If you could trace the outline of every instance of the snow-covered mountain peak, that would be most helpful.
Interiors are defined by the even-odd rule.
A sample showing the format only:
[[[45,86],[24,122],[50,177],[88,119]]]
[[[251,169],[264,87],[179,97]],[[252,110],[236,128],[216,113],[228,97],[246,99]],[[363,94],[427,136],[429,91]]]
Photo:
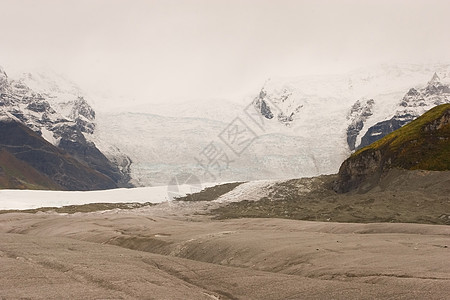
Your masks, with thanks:
[[[287,84],[279,87],[273,87],[269,92],[266,86],[263,87],[256,98],[254,99],[253,104],[256,110],[260,112],[262,116],[269,120],[276,120],[280,123],[289,126],[297,117],[303,105],[300,98],[301,97],[300,93]]]
[[[0,65],[0,92],[3,91],[3,90],[7,84],[8,80],[8,77],[6,73],[2,67]]]
[[[64,78],[51,73],[46,74],[40,73],[22,73],[18,79],[7,79],[0,95],[0,119],[5,120],[12,119],[22,123],[58,148],[65,150],[76,159],[83,163],[91,166],[96,170],[110,178],[119,185],[128,186],[128,175],[126,170],[122,169],[122,165],[114,164],[118,160],[114,157],[111,162],[97,147],[90,137],[94,134],[96,124],[95,121],[96,113],[85,98],[85,94],[75,85]],[[124,167],[125,168],[129,165],[129,161]],[[121,154],[118,149],[117,153]]]
[[[389,115],[383,117],[375,116],[368,119],[362,120],[364,124],[358,123],[360,130],[358,133],[360,142],[359,147],[363,147],[383,137],[387,134],[397,129],[410,122],[435,106],[445,103],[450,103],[450,85],[443,82],[436,71],[433,75],[426,85],[423,84],[409,89],[399,100],[390,102],[395,104],[390,111]],[[354,133],[354,125],[348,126],[348,136]],[[354,144],[349,143],[350,149],[354,150]],[[444,76],[447,72],[443,72]]]
[[[79,130],[86,133],[92,134],[94,130],[95,111],[88,102],[89,96],[74,83],[63,76],[52,71],[46,70],[39,70],[32,73],[28,72],[20,74],[17,79],[11,81],[11,86],[14,94],[19,95],[28,104],[28,108],[34,111],[43,112],[48,108],[52,110],[50,112],[52,115],[54,111],[58,112],[56,119],[65,119],[70,122],[74,122]],[[47,116],[49,115],[47,110]]]
[[[0,66],[0,75],[3,75],[7,77],[7,75],[5,71],[1,65]]]
[[[433,85],[440,84],[441,82],[441,80],[437,73],[435,72],[433,76],[429,82],[428,81],[428,85]]]
[[[79,96],[76,100],[73,101],[73,107],[70,116],[74,119],[81,116],[91,121],[94,121],[95,117],[95,112],[85,99],[83,96]]]
[[[32,73],[28,72],[24,73],[20,77],[29,87],[38,92],[47,93],[47,92],[62,93],[66,93],[75,95],[79,96],[83,94],[83,91],[73,82],[68,79],[62,75],[49,70],[39,70]]]
[[[57,110],[61,112],[65,117],[69,118],[70,110],[65,109],[68,103],[76,100],[80,97],[86,97],[87,95],[74,83],[62,75],[61,75],[50,70],[35,70],[37,71],[23,73],[19,74],[15,81],[27,87],[36,93],[41,95],[46,98],[47,101],[54,106],[61,106]]]

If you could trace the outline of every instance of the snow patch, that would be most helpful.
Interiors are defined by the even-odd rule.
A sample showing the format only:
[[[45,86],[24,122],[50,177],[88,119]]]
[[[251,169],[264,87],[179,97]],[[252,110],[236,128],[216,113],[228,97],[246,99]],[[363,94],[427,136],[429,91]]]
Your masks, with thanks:
[[[156,187],[151,187],[127,189],[117,189],[101,191],[89,191],[85,192],[75,191],[42,191],[20,190],[0,190],[0,210],[25,209],[33,209],[43,207],[59,207],[71,205],[80,205],[92,203],[160,203],[169,201],[168,190],[168,186],[158,186]],[[187,185],[180,185],[178,188],[180,196],[190,193],[191,186]]]
[[[20,210],[27,209],[32,209],[44,207],[59,207],[71,205],[81,205],[93,203],[158,203],[171,202],[171,197],[168,192],[176,190],[176,196],[182,197],[197,191],[193,191],[193,186],[189,184],[181,184],[176,186],[161,186],[134,188],[126,188],[96,191],[53,191],[31,190],[0,190],[0,210],[11,210],[16,209]],[[202,189],[216,185],[219,183],[205,183],[201,185]]]
[[[244,183],[238,186],[229,192],[221,196],[217,199],[213,201],[219,203],[236,202],[240,202],[245,200],[252,201],[257,201],[259,200],[268,194],[268,188],[276,183],[276,181],[270,180],[261,180],[257,181],[253,181]]]
[[[56,139],[53,134],[54,133],[45,128],[41,128],[42,136],[47,141],[55,146],[57,146],[59,144],[60,138]]]

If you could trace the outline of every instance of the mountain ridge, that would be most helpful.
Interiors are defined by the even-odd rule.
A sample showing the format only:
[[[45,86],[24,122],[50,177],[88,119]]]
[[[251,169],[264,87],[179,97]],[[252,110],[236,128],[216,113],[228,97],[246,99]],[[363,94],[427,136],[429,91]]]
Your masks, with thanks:
[[[18,189],[59,190],[63,190],[64,188],[28,164],[18,159],[12,154],[5,149],[0,147],[0,189]]]
[[[375,186],[388,170],[398,168],[410,170],[428,170],[439,171],[450,170],[450,104],[443,104],[433,108],[415,120],[391,133],[379,140],[353,153],[348,159],[344,161],[339,170],[339,178],[335,186],[335,190],[341,193],[358,190],[363,191]]]
[[[37,95],[25,104],[16,99],[3,99],[3,104],[10,100],[9,110],[49,141],[64,149],[83,162],[90,164],[116,181],[120,185],[130,182],[138,186],[165,185],[178,174],[187,172],[194,174],[204,182],[223,182],[234,180],[283,179],[337,173],[342,162],[360,145],[361,139],[374,124],[390,119],[401,106],[401,101],[411,88],[419,91],[429,82],[437,81],[435,74],[444,85],[450,78],[450,65],[383,65],[338,75],[303,76],[298,78],[269,79],[245,103],[224,100],[192,102],[162,105],[147,104],[137,108],[125,101],[120,113],[99,109],[90,111],[90,103],[100,104],[107,100],[89,96],[78,87],[48,75],[24,74],[20,80],[7,79],[12,83],[17,95],[29,97],[27,87]],[[233,119],[254,133],[252,143],[237,157],[233,151],[219,136],[232,125]],[[211,144],[226,153],[231,163],[212,176],[203,176],[208,172],[195,161]],[[137,110],[141,115],[126,114]],[[390,127],[400,127],[407,121]],[[389,127],[380,129],[384,133],[388,131]],[[431,99],[427,99],[427,106],[432,104]]]
[[[90,137],[95,132],[96,124],[96,113],[86,100],[85,95],[79,87],[63,78],[59,78],[54,74],[49,75],[25,73],[15,79],[9,78],[3,69],[0,76],[0,113],[12,116],[55,146],[68,152],[80,162],[89,165],[112,180],[120,187],[131,187],[126,169],[107,158],[97,147]]]
[[[65,151],[53,145],[44,139],[38,134],[20,122],[11,118],[8,119],[3,117],[0,121],[0,150],[8,152],[4,156],[13,156],[16,163],[16,168],[20,168],[25,170],[20,175],[26,179],[39,177],[41,181],[46,177],[52,180],[46,182],[42,187],[52,189],[56,189],[60,187],[66,190],[95,190],[116,188],[117,186],[113,180],[101,173],[78,161]],[[19,184],[13,185],[14,188],[29,187],[32,182],[28,182],[31,183],[23,185]],[[2,170],[8,164],[3,164]],[[12,186],[6,184],[3,188]],[[8,169],[12,169],[10,163]]]
[[[427,111],[434,106],[446,103],[450,103],[450,84],[443,84],[436,71],[430,81],[424,86],[420,88],[411,88],[398,103],[396,110],[392,117],[390,119],[379,122],[367,129],[367,131],[361,138],[361,142],[355,149],[360,149],[380,139],[386,135],[407,124]]]

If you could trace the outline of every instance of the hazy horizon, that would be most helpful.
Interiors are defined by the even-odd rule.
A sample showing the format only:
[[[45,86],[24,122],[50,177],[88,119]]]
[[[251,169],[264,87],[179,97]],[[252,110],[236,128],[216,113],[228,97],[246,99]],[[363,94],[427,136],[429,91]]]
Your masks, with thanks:
[[[156,103],[206,98],[236,100],[258,89],[270,77],[294,77],[311,74],[341,74],[363,67],[385,63],[429,63],[450,62],[450,40],[445,38],[445,29],[450,27],[450,20],[446,15],[450,8],[449,1],[322,1],[215,0],[111,1],[102,0],[67,1],[45,0],[34,1],[24,0],[15,1],[1,0],[3,10],[9,12],[0,18],[0,24],[5,29],[0,50],[0,63],[7,71],[47,68],[65,75],[87,90],[133,98],[137,104]]]

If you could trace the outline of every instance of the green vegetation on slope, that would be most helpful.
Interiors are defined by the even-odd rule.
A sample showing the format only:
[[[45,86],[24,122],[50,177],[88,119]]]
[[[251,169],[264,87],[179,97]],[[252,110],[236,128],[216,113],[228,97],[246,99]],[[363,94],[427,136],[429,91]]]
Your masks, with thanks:
[[[444,104],[435,107],[410,123],[366,147],[361,149],[353,154],[351,158],[356,157],[368,151],[379,150],[383,150],[392,160],[392,167],[398,167],[406,169],[412,169],[435,170],[439,171],[446,170],[450,170],[450,122],[448,121],[450,117],[450,104]],[[432,127],[436,124],[436,128]]]

